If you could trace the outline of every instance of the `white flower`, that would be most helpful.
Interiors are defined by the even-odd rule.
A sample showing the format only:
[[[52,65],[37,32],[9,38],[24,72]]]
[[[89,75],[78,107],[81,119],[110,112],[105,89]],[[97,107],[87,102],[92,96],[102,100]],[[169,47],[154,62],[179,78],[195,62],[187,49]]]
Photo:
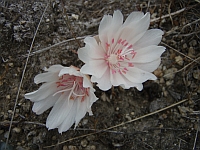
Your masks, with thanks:
[[[29,93],[25,94],[25,98],[30,99],[34,104],[32,109],[35,113],[39,115],[48,109],[53,106],[53,107],[47,119],[46,124],[47,128],[50,129],[58,128],[59,133],[66,131],[75,123],[75,128],[81,119],[85,116],[86,112],[89,112],[89,115],[92,115],[91,106],[97,99],[96,95],[95,97],[93,86],[88,76],[84,75],[80,72],[78,68],[72,66],[70,67],[64,67],[60,65],[54,65],[45,70],[48,72],[37,75],[34,79],[35,84],[43,83],[41,87],[36,91]]]
[[[161,46],[156,46],[160,43],[163,33],[160,29],[153,29],[147,30],[149,26],[150,22],[150,14],[146,12],[145,16],[142,12],[132,12],[123,24],[123,16],[120,11],[115,11],[113,16],[105,15],[100,23],[99,29],[99,33],[97,37],[86,37],[84,41],[86,43],[85,47],[79,49],[78,54],[79,58],[86,64],[79,70],[83,73],[92,75],[91,80],[93,82],[97,82],[100,89],[105,90],[110,89],[112,85],[115,86],[121,86],[126,89],[131,87],[135,87],[139,90],[143,89],[142,83],[148,80],[155,80],[156,76],[151,73],[159,66],[160,62],[160,55],[164,52],[165,48]]]

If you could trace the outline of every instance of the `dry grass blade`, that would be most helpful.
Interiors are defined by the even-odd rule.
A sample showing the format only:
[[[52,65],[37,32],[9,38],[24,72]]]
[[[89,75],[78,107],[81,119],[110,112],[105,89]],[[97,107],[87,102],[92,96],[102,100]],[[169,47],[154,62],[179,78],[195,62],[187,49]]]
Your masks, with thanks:
[[[185,11],[186,8],[184,8],[182,9],[177,11],[163,16],[159,18],[151,19],[150,23],[151,22],[155,22],[160,20],[161,19],[167,18],[170,17],[170,18],[174,15],[176,15],[184,11]]]
[[[85,137],[91,135],[93,135],[99,133],[104,132],[111,129],[127,124],[141,119],[145,118],[158,113],[166,110],[178,105],[187,101],[189,100],[187,99],[185,99],[176,103],[166,107],[153,112],[142,116],[131,120],[117,125],[101,130],[96,132],[83,135],[75,137],[59,143],[55,145],[49,145],[51,146],[42,147],[46,149],[47,148],[53,147],[57,145],[63,144],[70,141]]]
[[[73,38],[66,40],[63,41],[55,44],[51,46],[38,50],[31,53],[30,54],[31,55],[28,54],[21,56],[23,57],[27,57],[29,55],[29,56],[33,56],[33,55],[41,53],[45,51],[49,50],[58,46],[66,43],[69,42],[76,40],[80,40],[86,38],[87,36],[83,36],[81,37],[77,37],[75,38],[77,39]],[[88,36],[92,36],[93,35],[88,35]]]
[[[179,51],[174,48],[163,42],[160,43],[171,49],[182,55],[187,58],[199,64],[200,64],[197,60],[196,58],[195,60],[188,56]]]
[[[30,48],[28,56],[26,60],[22,74],[22,75],[18,89],[17,94],[15,101],[15,106],[14,104],[13,112],[9,128],[8,135],[6,141],[5,149],[6,149],[8,142],[9,138],[12,125],[13,120],[14,118],[16,107],[18,101],[19,95],[23,80],[27,66],[29,58],[29,56],[33,47],[33,44],[35,40],[38,30],[44,15],[48,6],[48,3],[44,10],[39,22],[33,38]]]
[[[198,122],[196,123],[198,123],[198,127],[196,133],[193,147],[193,150],[195,150],[197,138],[198,136],[199,129],[200,123],[198,118]]]

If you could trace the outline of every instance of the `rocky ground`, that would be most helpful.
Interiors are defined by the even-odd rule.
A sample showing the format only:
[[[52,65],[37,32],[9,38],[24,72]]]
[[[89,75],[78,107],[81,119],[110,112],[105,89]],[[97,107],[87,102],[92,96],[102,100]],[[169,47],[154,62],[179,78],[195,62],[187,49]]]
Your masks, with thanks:
[[[38,0],[34,1],[12,0],[0,0],[0,57],[1,55],[0,71],[0,149],[3,149],[8,138],[8,149],[27,150],[47,149],[64,150],[76,150],[80,149],[87,150],[146,150],[179,150],[200,149],[200,120],[200,70],[200,48],[199,44],[200,42],[200,0],[140,0],[104,0],[100,1],[84,0],[67,1],[63,0],[56,0],[46,1]],[[161,45],[166,46],[166,51],[162,56],[162,62],[158,69],[154,72],[159,80],[144,82],[144,89],[140,92],[133,88],[126,90],[119,88],[114,88],[114,91],[103,92],[96,88],[96,95],[100,98],[92,107],[94,115],[84,117],[76,130],[72,129],[62,134],[58,133],[57,129],[48,131],[45,124],[49,111],[38,116],[32,112],[32,102],[24,98],[24,94],[36,90],[39,86],[35,85],[33,81],[34,76],[43,71],[44,67],[48,67],[54,64],[61,64],[65,66],[73,65],[79,67],[83,65],[77,56],[76,51],[84,44],[82,39],[86,36],[91,35],[96,35],[98,30],[98,25],[104,14],[112,14],[117,9],[121,10],[126,18],[132,11],[137,10],[145,12],[150,12],[152,19],[150,28],[160,28],[165,32]],[[38,30],[33,47],[32,52],[27,65],[19,95],[16,102],[16,99],[26,60],[32,41],[40,20],[43,13],[45,13]],[[10,121],[14,112],[15,103],[16,107],[11,129],[9,133]],[[133,119],[143,116],[143,119]],[[175,103],[174,107],[167,107]]]

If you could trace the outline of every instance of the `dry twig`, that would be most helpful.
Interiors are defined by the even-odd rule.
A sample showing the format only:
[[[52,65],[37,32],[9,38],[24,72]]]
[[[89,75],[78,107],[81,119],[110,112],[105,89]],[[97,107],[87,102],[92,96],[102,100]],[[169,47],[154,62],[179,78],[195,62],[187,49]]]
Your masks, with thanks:
[[[18,89],[17,94],[15,101],[15,106],[14,104],[13,112],[9,128],[8,135],[6,141],[5,149],[6,149],[8,142],[10,134],[11,128],[12,128],[12,124],[14,117],[17,104],[19,96],[20,91],[24,77],[28,62],[30,54],[32,50],[34,41],[35,41],[35,38],[37,34],[38,30],[44,15],[48,6],[48,3],[44,10],[39,22],[35,33],[31,44],[30,48],[25,64],[24,69],[22,73],[22,75]]]
[[[129,123],[134,122],[141,119],[151,116],[158,113],[166,110],[173,107],[185,102],[189,100],[187,99],[185,99],[176,103],[166,107],[153,112],[142,116],[128,121],[126,122],[124,122],[120,124],[104,129],[96,132],[83,135],[75,137],[59,143],[55,145],[53,145],[42,147],[46,149],[47,148],[53,147],[57,145],[58,145],[74,140],[85,137],[87,136],[96,134],[107,131],[108,130],[121,126]]]

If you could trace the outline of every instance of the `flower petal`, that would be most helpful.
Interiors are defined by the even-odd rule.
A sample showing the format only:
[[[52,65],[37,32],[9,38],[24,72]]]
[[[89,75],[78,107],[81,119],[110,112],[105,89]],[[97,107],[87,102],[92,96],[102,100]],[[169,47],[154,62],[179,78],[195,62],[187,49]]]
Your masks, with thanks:
[[[32,108],[33,112],[34,112],[38,115],[42,114],[42,113],[51,107],[55,104],[59,97],[59,95],[54,95],[56,96],[50,96],[40,101],[34,103],[34,104]]]
[[[139,49],[135,51],[136,53],[135,57],[132,60],[133,64],[134,62],[139,63],[145,63],[153,61],[158,59],[165,50],[165,47],[161,46],[152,45],[150,46]]]
[[[107,70],[106,70],[101,78],[97,78],[94,76],[91,77],[91,81],[93,82],[97,82],[98,84],[97,85],[101,90],[105,91],[110,89],[112,85],[110,79],[110,70],[107,66]]]
[[[44,82],[49,82],[57,80],[59,78],[58,75],[58,74],[48,72],[46,73],[42,73],[35,76],[34,81],[37,85],[38,84]]]
[[[126,39],[129,43],[133,44],[138,40],[144,35],[146,30],[148,29],[150,22],[150,14],[148,13],[146,13],[141,19],[136,22],[133,22],[129,24],[130,25],[124,27],[122,31],[121,31],[122,33],[120,37],[123,39]],[[139,35],[141,36],[138,36]]]
[[[61,65],[54,65],[50,66],[50,67],[45,69],[45,71],[54,72],[54,73],[58,72],[63,68],[65,68]]]
[[[128,26],[130,24],[138,22],[144,15],[144,13],[140,11],[135,11],[133,12],[128,16],[123,25],[124,26]]]
[[[160,65],[161,59],[159,58],[151,62],[145,63],[134,63],[134,65],[135,67],[145,71],[152,72],[157,69],[157,67]]]
[[[53,94],[51,93],[55,93],[57,89],[56,86],[57,85],[53,82],[49,82],[51,83],[45,83],[36,91],[30,93],[26,93],[25,96],[26,99],[30,99],[32,102],[36,102],[46,98],[47,97],[51,95]]]
[[[155,75],[151,73],[145,71],[137,68],[135,67],[131,68],[128,69],[130,70],[125,73],[127,74],[123,74],[128,80],[134,83],[142,83],[148,80],[155,80],[157,79]]]
[[[83,66],[82,67],[80,70],[80,72],[84,74],[88,74],[93,75],[98,78],[102,77],[102,76],[105,72],[108,67],[104,60],[94,60],[92,61],[91,61]]]
[[[152,45],[158,45],[160,42],[162,38],[163,32],[162,30],[158,29],[149,29],[151,30],[147,30],[146,32],[141,39],[140,39],[133,45],[133,49],[135,50],[138,49]]]
[[[58,127],[65,119],[69,113],[71,113],[73,106],[72,108],[74,101],[75,100],[69,100],[69,92],[65,92],[65,93],[60,95],[60,97],[56,103],[55,104],[48,117],[46,122],[46,126],[50,129],[52,129]]]
[[[87,97],[83,100],[85,101],[77,100],[77,103],[76,113],[75,120],[75,129],[76,127],[80,121],[85,115],[87,111],[87,102],[89,99],[89,97]]]

